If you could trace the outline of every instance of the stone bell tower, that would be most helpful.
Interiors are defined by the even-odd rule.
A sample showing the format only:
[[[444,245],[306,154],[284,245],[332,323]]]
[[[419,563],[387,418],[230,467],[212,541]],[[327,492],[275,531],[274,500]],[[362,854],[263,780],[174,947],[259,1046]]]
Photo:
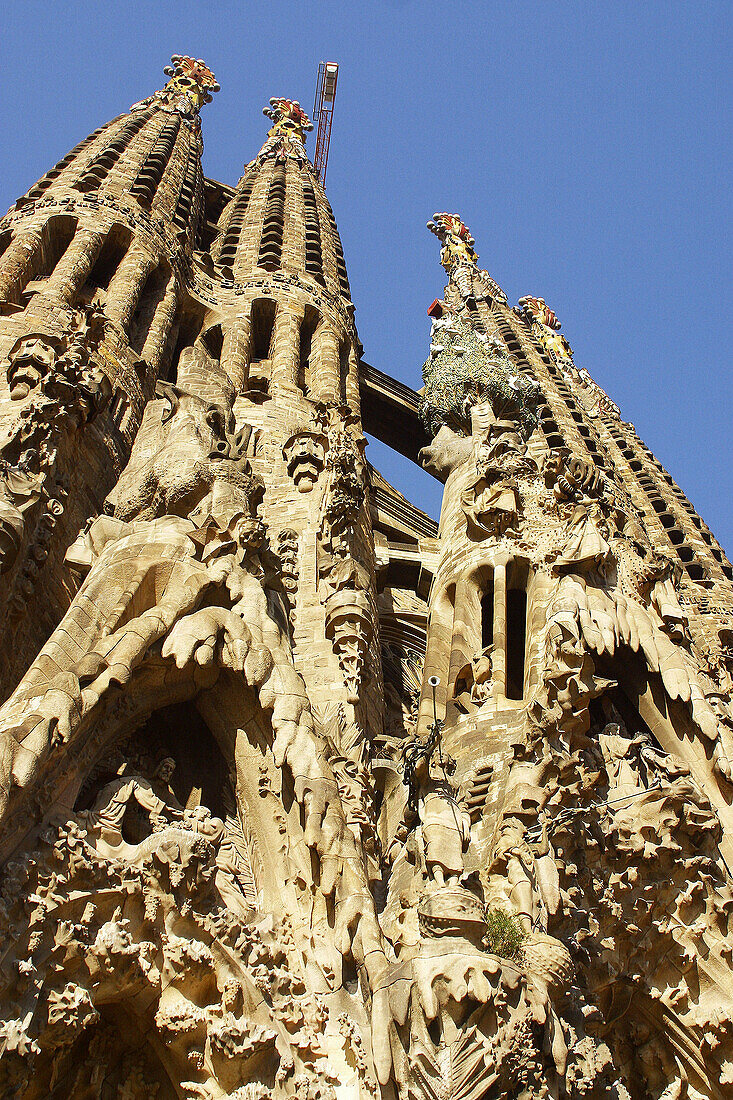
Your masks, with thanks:
[[[0,523],[2,589],[0,619],[13,632],[16,645],[0,659],[0,682],[9,690],[52,623],[68,605],[72,583],[61,559],[74,531],[96,512],[127,459],[146,402],[170,360],[187,267],[203,214],[202,142],[199,110],[219,87],[203,62],[175,56],[166,86],[83,140],[20,199],[0,224],[0,355],[1,359],[0,432],[4,505]],[[42,573],[47,597],[41,615],[28,617],[23,612]]]
[[[305,149],[311,123],[296,100],[271,98],[267,139],[234,188],[202,176],[199,111],[219,87],[203,61],[174,55],[166,86],[84,140],[22,198],[0,224],[0,929],[0,1094],[26,1100],[266,1100],[728,1100],[733,1082],[733,708],[733,570],[696,510],[573,355],[553,311],[537,296],[513,306],[478,261],[473,238],[458,214],[433,215],[448,285],[430,307],[430,345],[419,393],[363,361],[335,216]],[[419,464],[445,485],[439,523],[403,496],[365,460],[367,431]]]
[[[584,1073],[588,1087],[603,1095],[605,1073],[625,1082],[618,1096],[724,1096],[731,1066],[716,1040],[692,1039],[699,1018],[719,1019],[729,995],[726,937],[712,931],[710,956],[697,937],[720,923],[730,892],[733,823],[730,628],[733,594],[730,563],[689,502],[587,372],[577,368],[555,315],[541,298],[524,297],[514,310],[490,275],[478,267],[472,236],[458,215],[439,213],[428,226],[442,242],[441,261],[450,278],[443,299],[432,304],[430,355],[424,365],[420,412],[431,442],[419,453],[423,466],[444,482],[437,559],[428,599],[425,660],[415,738],[404,751],[407,810],[419,820],[427,872],[418,878],[390,801],[405,799],[404,788],[390,785],[382,812],[384,842],[393,860],[383,926],[400,939],[414,937],[414,910],[423,936],[449,937],[475,919],[480,898],[495,950],[512,958],[507,935],[518,935],[526,972],[549,984],[545,1044],[560,1080]],[[449,1012],[439,1013],[429,1057],[436,1073],[446,1048],[468,1060],[482,1057],[479,1036],[455,1033]],[[555,1014],[571,986],[585,1020],[614,1018],[624,992],[625,1026],[590,1028]],[[701,851],[717,885],[710,890],[692,886]],[[584,1045],[595,1052],[582,1071],[573,1060]],[[691,890],[699,900],[687,910]]]

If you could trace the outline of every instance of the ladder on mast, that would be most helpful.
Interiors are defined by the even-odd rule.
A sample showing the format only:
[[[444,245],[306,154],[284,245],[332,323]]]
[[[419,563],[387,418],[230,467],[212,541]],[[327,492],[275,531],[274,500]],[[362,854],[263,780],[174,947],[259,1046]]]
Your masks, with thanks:
[[[313,116],[314,120],[317,124],[317,132],[316,147],[313,165],[321,185],[325,185],[325,179],[330,143],[332,121],[338,74],[338,64],[321,62],[319,66]]]

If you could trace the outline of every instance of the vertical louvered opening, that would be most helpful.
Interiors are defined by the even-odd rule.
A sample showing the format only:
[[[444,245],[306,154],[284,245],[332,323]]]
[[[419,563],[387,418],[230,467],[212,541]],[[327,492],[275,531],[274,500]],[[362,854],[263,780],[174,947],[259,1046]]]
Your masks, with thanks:
[[[201,180],[201,170],[199,160],[198,150],[190,142],[186,166],[173,215],[173,226],[181,232],[185,232],[190,224],[192,237],[196,237],[197,223],[195,204],[196,196]]]
[[[327,216],[331,228],[335,249],[339,282],[341,291],[344,296],[350,300],[350,288],[346,268],[342,244],[333,213],[329,203],[326,200],[325,207]]]
[[[131,193],[140,204],[147,207],[151,205],[170,159],[174,149],[181,122],[180,116],[176,114],[168,119],[162,128],[151,150],[147,156],[131,188]]]
[[[339,395],[342,403],[347,403],[347,392],[348,376],[350,364],[350,342],[347,340],[341,340],[339,347]]]
[[[313,184],[305,168],[301,175],[302,180],[304,207],[305,229],[305,269],[315,280],[324,285],[322,250],[320,224]]]
[[[219,265],[231,274],[239,245],[244,221],[250,200],[254,183],[255,176],[252,172],[244,183],[233,203],[226,231],[222,240],[219,255]]]
[[[65,170],[76,160],[78,156],[100,136],[107,127],[101,126],[80,142],[62,159],[53,166],[24,196],[19,205],[23,205],[27,201],[33,201],[41,196]],[[107,126],[115,123],[123,116],[119,116]]]
[[[298,385],[304,395],[308,396],[312,388],[311,367],[311,358],[313,337],[321,319],[319,312],[311,306],[306,306],[304,317],[300,326],[299,354]]]
[[[127,149],[133,139],[143,128],[153,115],[153,108],[134,113],[123,125],[103,151],[97,155],[83,171],[74,185],[76,189],[83,191],[91,191],[97,189]]]
[[[284,164],[278,164],[275,168],[269,189],[264,222],[258,258],[258,265],[268,270],[276,270],[280,268],[281,262],[284,227],[284,211],[286,180],[286,169]]]

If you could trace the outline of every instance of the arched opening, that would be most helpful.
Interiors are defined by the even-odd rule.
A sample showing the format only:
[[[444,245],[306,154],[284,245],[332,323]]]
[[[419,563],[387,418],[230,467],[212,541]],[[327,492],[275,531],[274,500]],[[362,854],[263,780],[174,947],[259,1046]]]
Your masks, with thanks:
[[[203,805],[214,815],[223,818],[233,811],[234,793],[229,776],[229,769],[216,740],[193,703],[180,703],[162,709],[154,714],[133,734],[104,760],[98,763],[81,788],[75,804],[75,811],[90,809],[98,802],[109,785],[121,776],[142,776],[150,783],[158,796],[168,803],[190,808]],[[123,834],[128,843],[138,843],[152,832],[152,822],[141,806],[130,803],[123,818]],[[171,760],[174,768],[161,770],[161,763]]]
[[[304,316],[300,326],[299,357],[299,362],[297,382],[300,389],[304,395],[309,396],[312,387],[311,366],[312,340],[321,319],[320,313],[313,307],[306,306]]]
[[[177,336],[169,368],[165,376],[166,381],[175,382],[180,355],[183,349],[192,345],[200,334],[205,313],[205,307],[189,298],[182,311],[178,325]]]
[[[267,392],[269,386],[273,334],[277,307],[273,299],[261,298],[253,301],[251,309],[251,352],[249,378],[249,389]]]
[[[90,301],[100,290],[106,292],[114,275],[117,270],[129,247],[132,239],[132,232],[126,227],[116,223],[110,230],[82,291],[82,295]]]
[[[51,218],[44,226],[42,232],[42,242],[41,249],[34,262],[32,279],[38,279],[50,277],[58,263],[67,250],[76,233],[78,223],[76,218],[66,215]]]
[[[221,324],[218,324],[211,327],[204,332],[200,338],[202,343],[210,357],[216,360],[220,360],[223,346],[223,333]]]
[[[20,1100],[42,1096],[59,1100],[66,1097],[99,1098],[153,1096],[158,1100],[175,1100],[180,1094],[168,1074],[151,1038],[155,1031],[152,1019],[142,1019],[119,1003],[98,1005],[99,1019],[83,1030],[75,1042],[52,1053],[53,1057],[44,1057],[43,1041],[41,1052],[28,1085],[13,1094]]]

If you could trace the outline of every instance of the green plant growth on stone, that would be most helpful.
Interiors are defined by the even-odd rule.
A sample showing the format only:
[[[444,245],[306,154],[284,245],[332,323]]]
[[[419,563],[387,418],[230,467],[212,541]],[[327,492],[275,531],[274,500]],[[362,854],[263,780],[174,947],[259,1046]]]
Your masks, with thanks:
[[[485,940],[488,951],[503,958],[520,961],[526,934],[518,917],[499,909],[486,911],[486,920],[487,930],[485,934]]]
[[[515,365],[500,342],[476,331],[464,322],[450,318],[433,323],[431,333],[431,355],[423,366],[424,389],[420,414],[433,437],[444,423],[454,430],[470,433],[470,409],[473,404],[489,402],[497,419],[512,419],[518,422],[522,436],[527,439],[537,424],[536,410],[541,395],[536,383],[517,372]]]

